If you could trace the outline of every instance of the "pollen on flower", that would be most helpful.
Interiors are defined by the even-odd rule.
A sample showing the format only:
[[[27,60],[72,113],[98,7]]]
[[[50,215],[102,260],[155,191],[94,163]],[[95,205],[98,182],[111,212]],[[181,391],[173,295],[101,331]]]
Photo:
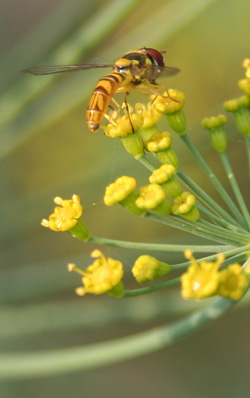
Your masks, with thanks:
[[[172,210],[173,214],[178,215],[183,215],[192,221],[197,221],[199,218],[199,212],[196,206],[195,207],[196,199],[194,195],[189,193],[190,192],[183,192],[181,195],[175,198],[173,203]]]
[[[110,206],[112,206],[124,200],[135,190],[136,186],[136,181],[133,177],[123,176],[119,178],[114,182],[107,187],[105,192],[104,201],[105,205]]]
[[[162,184],[167,181],[175,175],[176,169],[173,165],[169,165],[165,164],[167,165],[163,165],[158,169],[154,170],[152,174],[149,178],[150,183],[154,184],[154,183],[158,184]]]
[[[191,260],[191,264],[188,268],[186,273],[181,276],[182,290],[182,297],[186,299],[194,299],[198,300],[206,298],[214,295],[217,293],[220,281],[219,271],[218,270],[220,266],[225,259],[224,255],[220,254],[215,262],[200,261],[199,264],[193,256],[191,251],[186,251],[185,254],[186,257]]]
[[[153,126],[159,121],[162,116],[162,114],[157,111],[153,106],[152,100],[151,102],[150,102],[146,105],[139,103],[138,102],[135,106],[135,109],[137,114],[143,116],[144,121],[143,124],[142,129],[147,129]]]
[[[220,272],[220,286],[219,284],[218,295],[229,298],[233,300],[237,300],[241,299],[248,285],[248,280],[240,264],[236,263],[231,265],[226,269]]]
[[[148,140],[144,142],[145,148],[150,152],[157,152],[162,151],[170,147],[172,142],[172,138],[171,133],[170,133],[166,131],[164,132],[157,132]]]
[[[76,195],[73,195],[71,200],[63,200],[62,198],[58,197],[55,198],[54,201],[58,206],[54,208],[54,212],[50,215],[48,220],[44,219],[42,220],[41,224],[46,227],[50,228],[51,230],[58,231],[65,231],[69,230],[75,226],[77,222],[78,218],[80,218],[82,214],[82,207],[80,201],[80,197]]]
[[[185,103],[185,94],[177,90],[171,89],[170,89],[161,96],[157,96],[157,97],[154,102],[153,105],[158,112],[166,114],[171,114],[182,109]]]
[[[142,115],[138,115],[138,114],[133,113],[128,116],[127,114],[118,119],[117,118],[113,125],[113,123],[108,123],[107,127],[105,129],[105,135],[106,135],[113,138],[118,137],[123,137],[127,135],[127,134],[131,134],[135,131],[139,130],[142,128],[144,120]]]
[[[165,199],[165,193],[161,186],[157,184],[150,184],[150,185],[142,187],[139,192],[139,196],[136,200],[136,204],[139,208],[144,209],[154,209],[162,203]]]
[[[85,295],[87,293],[97,294],[95,295],[106,293],[113,290],[117,285],[121,285],[121,280],[123,276],[123,265],[120,261],[110,258],[106,258],[100,250],[96,250],[90,255],[96,259],[93,264],[92,264],[83,271],[75,267],[71,269],[83,275],[82,280],[83,286],[77,288],[76,293],[81,296]]]

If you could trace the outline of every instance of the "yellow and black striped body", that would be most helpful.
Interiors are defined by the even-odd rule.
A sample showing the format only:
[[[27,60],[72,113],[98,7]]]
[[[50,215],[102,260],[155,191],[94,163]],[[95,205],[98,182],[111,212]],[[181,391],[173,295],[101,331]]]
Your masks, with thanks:
[[[115,71],[100,79],[93,92],[88,106],[86,114],[88,129],[91,131],[96,131],[99,127],[109,106],[113,96],[116,91],[123,91],[128,90],[129,84],[133,77],[127,72],[122,73]]]

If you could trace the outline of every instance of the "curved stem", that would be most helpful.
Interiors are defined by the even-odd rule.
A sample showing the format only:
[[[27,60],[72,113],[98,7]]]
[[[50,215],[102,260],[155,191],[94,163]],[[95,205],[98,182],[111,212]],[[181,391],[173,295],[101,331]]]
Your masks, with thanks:
[[[41,377],[68,373],[78,370],[86,370],[95,369],[107,365],[117,363],[151,353],[173,344],[177,341],[187,336],[219,318],[235,304],[235,302],[220,297],[216,302],[202,310],[195,313],[175,323],[157,328],[130,336],[110,341],[84,346],[79,346],[65,349],[44,351],[40,352],[2,354],[0,360],[0,378],[5,380],[28,379],[35,377]]]

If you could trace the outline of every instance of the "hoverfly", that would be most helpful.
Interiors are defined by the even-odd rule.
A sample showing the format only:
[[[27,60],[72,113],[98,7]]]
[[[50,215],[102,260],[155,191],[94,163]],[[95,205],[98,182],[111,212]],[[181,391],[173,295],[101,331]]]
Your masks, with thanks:
[[[141,49],[125,53],[122,57],[116,60],[114,64],[91,64],[47,66],[30,68],[23,71],[25,73],[30,73],[36,75],[44,75],[83,70],[94,68],[99,68],[112,67],[113,71],[99,80],[94,90],[90,99],[86,114],[87,125],[90,131],[97,131],[104,117],[111,118],[105,114],[112,100],[119,109],[119,105],[113,97],[114,93],[125,92],[125,104],[127,108],[126,97],[133,88],[145,93],[150,94],[164,87],[156,84],[156,79],[161,75],[173,75],[179,72],[179,68],[169,67],[165,66],[163,55],[165,51],[160,52],[151,48],[141,48]]]

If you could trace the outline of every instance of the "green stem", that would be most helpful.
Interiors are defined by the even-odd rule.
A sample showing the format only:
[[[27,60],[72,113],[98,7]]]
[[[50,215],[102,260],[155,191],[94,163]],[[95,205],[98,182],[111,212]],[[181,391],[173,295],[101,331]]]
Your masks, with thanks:
[[[26,379],[63,374],[71,372],[95,369],[103,366],[117,363],[151,353],[164,348],[189,335],[214,321],[223,315],[227,311],[234,306],[235,302],[224,298],[220,298],[216,302],[202,310],[195,313],[179,321],[169,325],[169,324],[140,333],[110,341],[84,346],[76,346],[71,348],[52,350],[45,350],[38,352],[14,352],[1,354],[0,365],[0,378],[6,380]]]
[[[201,229],[212,233],[215,232],[220,236],[224,236],[226,238],[233,239],[236,243],[237,241],[240,243],[247,244],[250,240],[250,235],[239,232],[230,231],[226,229],[211,223],[205,220],[201,219],[199,219],[197,226],[199,229],[201,224],[202,225]],[[196,224],[197,223],[187,220],[187,223],[191,223],[190,224],[195,226]]]
[[[152,162],[144,155],[145,156],[140,157],[142,158],[137,159],[139,162],[143,164],[146,168],[152,172],[156,169]]]
[[[222,152],[224,153],[220,153],[220,156],[224,166],[227,173],[227,175],[233,189],[234,193],[239,205],[243,215],[248,225],[248,229],[250,229],[250,216],[246,205],[241,193],[232,168],[226,152]]]
[[[207,206],[208,206],[212,209],[224,219],[228,221],[230,223],[238,227],[239,227],[239,224],[222,208],[208,195],[196,184],[184,173],[179,169],[176,173],[183,182],[200,198],[205,202]]]
[[[230,223],[229,223],[223,219],[222,219],[203,206],[202,204],[198,203],[196,203],[197,208],[199,209],[200,213],[207,217],[208,219],[213,221],[218,225],[231,231],[233,231],[243,233],[246,231],[241,228],[238,228],[234,225]]]
[[[207,175],[209,179],[217,190],[228,207],[232,212],[237,220],[244,226],[246,226],[246,223],[242,215],[239,211],[238,209],[222,185],[213,172],[207,164],[197,149],[191,141],[188,135],[186,134],[182,136],[181,137],[203,169]]]
[[[171,218],[166,218],[158,214],[156,214],[148,212],[149,213],[146,213],[145,217],[152,219],[156,221],[173,227],[192,234],[197,235],[200,237],[202,237],[230,245],[235,246],[241,244],[230,239],[226,239],[222,237],[215,234],[200,230],[200,228],[196,226],[196,222],[195,225],[188,225],[187,222],[183,223],[184,222],[177,221]]]
[[[122,297],[132,297],[146,294],[159,290],[163,289],[167,287],[176,285],[180,283],[181,279],[182,278],[178,277],[161,283],[150,286],[149,286],[142,288],[130,290],[125,290],[125,295]]]
[[[154,244],[152,243],[139,242],[123,241],[105,238],[100,237],[92,235],[89,241],[91,243],[123,248],[133,249],[148,250],[160,251],[175,252],[182,252],[187,249],[187,245]],[[206,253],[213,252],[220,252],[230,248],[230,246],[225,246],[201,245],[203,246],[197,245],[188,245],[188,248],[194,252]]]

